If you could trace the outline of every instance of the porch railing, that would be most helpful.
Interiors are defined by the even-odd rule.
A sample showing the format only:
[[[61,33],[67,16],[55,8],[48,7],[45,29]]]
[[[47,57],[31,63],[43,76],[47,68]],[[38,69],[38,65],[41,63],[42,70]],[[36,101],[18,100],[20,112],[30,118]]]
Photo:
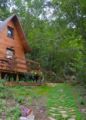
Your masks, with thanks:
[[[39,70],[40,68],[40,64],[39,63],[32,60],[22,59],[18,57],[16,57],[13,59],[8,59],[4,57],[0,57],[0,71],[7,71],[16,72],[20,71],[25,72],[30,72],[32,70]]]

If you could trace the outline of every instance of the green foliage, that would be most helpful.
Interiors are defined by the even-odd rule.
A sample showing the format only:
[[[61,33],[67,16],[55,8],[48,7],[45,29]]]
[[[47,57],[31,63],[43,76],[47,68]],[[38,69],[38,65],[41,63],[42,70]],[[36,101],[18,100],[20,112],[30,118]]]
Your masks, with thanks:
[[[31,106],[32,105],[33,105],[33,101],[36,101],[36,103],[34,103],[35,106],[35,104],[39,106],[39,105],[46,106],[48,113],[48,115],[53,117],[53,115],[54,114],[56,114],[56,116],[54,116],[56,118],[61,119],[59,118],[63,119],[63,118],[60,112],[61,110],[63,111],[67,111],[68,118],[71,118],[71,116],[75,115],[77,120],[80,120],[82,116],[82,120],[83,118],[83,117],[79,111],[77,106],[78,104],[78,99],[80,99],[80,97],[77,91],[76,87],[71,87],[70,85],[64,84],[55,84],[54,86],[54,84],[50,86],[31,87],[17,87],[11,88],[15,97],[20,98],[21,94],[22,96],[21,90],[24,91],[23,97],[26,99],[29,98],[27,99],[29,100],[24,103]],[[44,104],[43,105],[45,99],[46,103]],[[52,110],[51,109],[51,108],[57,108]],[[76,99],[75,97],[76,95]],[[73,90],[74,89],[76,90]]]
[[[19,104],[23,104],[24,102],[24,97],[20,96],[21,97],[18,97],[17,101]]]
[[[81,107],[85,105],[86,105],[86,98],[80,94],[83,94],[83,92],[85,96],[86,90],[85,91],[82,85],[82,91],[80,86],[73,86],[73,87],[68,84],[63,83],[61,84],[49,84],[45,86],[35,87],[26,87],[22,86],[12,87],[9,88],[5,89],[4,94],[6,94],[9,96],[9,94],[7,94],[7,89],[8,89],[9,93],[13,95],[15,97],[7,99],[1,98],[0,101],[0,113],[2,113],[4,109],[5,111],[6,109],[6,119],[8,120],[12,119],[13,120],[19,120],[20,115],[21,117],[21,112],[20,110],[21,104],[27,106],[27,107],[30,106],[30,107],[34,105],[34,110],[36,104],[36,108],[40,108],[43,107],[47,110],[49,117],[53,117],[53,113],[54,114],[57,114],[54,117],[59,119],[63,119],[62,115],[60,111],[66,111],[68,116],[66,117],[68,118],[72,118],[72,116],[75,116],[77,120],[79,120],[84,119],[82,115],[79,111],[80,105]],[[3,94],[3,91],[1,91],[0,94]],[[78,107],[79,105],[79,108]]]
[[[18,120],[21,115],[21,112],[19,106],[15,106],[15,107],[10,109],[8,112],[7,117],[6,115],[7,119],[8,120],[12,117],[10,116],[13,116],[13,120]]]
[[[3,20],[7,18],[10,14],[10,13],[7,7],[8,5],[7,6],[8,0],[0,0],[0,20]]]

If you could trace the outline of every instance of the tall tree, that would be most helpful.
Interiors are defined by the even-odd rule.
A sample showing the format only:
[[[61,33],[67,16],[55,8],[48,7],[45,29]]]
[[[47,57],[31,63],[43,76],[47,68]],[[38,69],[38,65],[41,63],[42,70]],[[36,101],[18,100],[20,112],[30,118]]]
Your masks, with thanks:
[[[0,0],[0,19],[3,20],[9,16],[10,14],[10,10],[8,8],[8,0]]]

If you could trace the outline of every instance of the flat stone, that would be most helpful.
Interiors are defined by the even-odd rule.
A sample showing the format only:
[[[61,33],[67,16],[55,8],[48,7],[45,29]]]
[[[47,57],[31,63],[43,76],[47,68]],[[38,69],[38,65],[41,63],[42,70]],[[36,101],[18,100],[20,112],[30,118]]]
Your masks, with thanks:
[[[20,119],[18,120],[28,120],[28,118],[24,117],[20,117]]]
[[[82,109],[81,110],[82,113],[86,113],[86,108],[84,108]]]
[[[75,110],[74,109],[70,109],[70,112],[74,112]]]
[[[49,117],[48,116],[49,120],[57,120],[55,118]]]
[[[58,108],[52,107],[49,109],[56,110]]]
[[[63,108],[63,106],[59,106],[59,108]]]
[[[59,111],[60,113],[64,114],[68,113],[65,111]]]
[[[34,118],[34,115],[30,115],[26,117],[21,116],[23,117],[19,117],[21,118],[18,120],[34,120],[35,116]]]
[[[64,118],[67,118],[69,116],[66,114],[62,114],[63,119]]]
[[[47,83],[47,86],[54,87],[58,84],[55,83]]]
[[[52,109],[48,110],[51,112],[55,112],[56,111]]]
[[[52,116],[57,116],[59,114],[51,113]]]
[[[62,92],[65,90],[61,89],[58,91]]]
[[[77,120],[74,118],[70,118],[67,120]]]
[[[61,106],[57,107],[62,110],[63,109],[65,108]]]
[[[75,118],[76,118],[76,115],[73,115],[70,117]]]

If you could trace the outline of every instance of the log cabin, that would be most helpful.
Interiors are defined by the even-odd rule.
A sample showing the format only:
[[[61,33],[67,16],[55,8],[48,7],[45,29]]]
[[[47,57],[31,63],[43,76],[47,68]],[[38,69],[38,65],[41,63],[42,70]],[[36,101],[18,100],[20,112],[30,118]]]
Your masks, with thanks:
[[[27,65],[27,61],[25,56],[27,52],[28,53],[31,52],[31,49],[25,37],[25,35],[22,28],[19,20],[17,16],[16,15],[12,15],[12,16],[3,21],[0,22],[0,77],[2,78],[7,75],[12,75],[16,76],[16,79],[18,79],[19,75],[23,74],[28,72],[29,66]]]

